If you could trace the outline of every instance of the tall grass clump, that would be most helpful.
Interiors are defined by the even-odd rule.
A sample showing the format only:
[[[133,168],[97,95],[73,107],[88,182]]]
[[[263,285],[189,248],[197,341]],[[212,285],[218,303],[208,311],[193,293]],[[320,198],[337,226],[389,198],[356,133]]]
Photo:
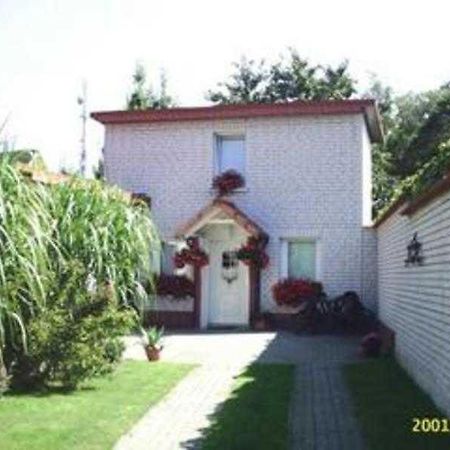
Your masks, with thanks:
[[[72,387],[87,378],[108,371],[119,358],[121,351],[119,336],[128,330],[136,319],[136,305],[146,299],[140,282],[149,280],[152,271],[150,253],[159,244],[155,229],[145,206],[131,205],[131,198],[117,188],[108,187],[99,181],[88,181],[76,178],[61,184],[49,186],[35,183],[20,174],[5,157],[0,163],[0,391],[8,378],[14,383],[35,386],[53,382]]]

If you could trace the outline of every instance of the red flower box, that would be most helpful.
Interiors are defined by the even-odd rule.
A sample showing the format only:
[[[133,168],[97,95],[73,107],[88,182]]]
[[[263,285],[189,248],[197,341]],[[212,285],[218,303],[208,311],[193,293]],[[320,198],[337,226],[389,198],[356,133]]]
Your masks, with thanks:
[[[240,188],[245,185],[245,181],[242,175],[236,171],[232,170],[228,170],[217,176],[213,179],[213,187],[217,192],[219,196],[221,196],[229,194],[235,190]]]
[[[323,290],[322,284],[320,283],[308,280],[296,278],[288,278],[278,281],[272,288],[273,295],[277,304],[279,305],[298,306],[305,301],[319,297]]]
[[[195,297],[195,287],[193,282],[188,278],[184,276],[161,274],[156,281],[156,291],[158,295],[163,296],[172,296],[177,299],[188,297]]]

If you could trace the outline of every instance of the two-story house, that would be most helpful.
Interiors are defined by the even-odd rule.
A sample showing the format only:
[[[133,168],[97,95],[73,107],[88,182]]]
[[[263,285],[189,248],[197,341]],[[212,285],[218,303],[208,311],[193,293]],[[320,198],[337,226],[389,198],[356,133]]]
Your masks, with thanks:
[[[371,227],[371,143],[381,141],[382,133],[377,109],[373,100],[346,100],[342,101],[296,102],[281,104],[252,104],[137,111],[114,111],[93,113],[92,117],[105,125],[104,163],[107,181],[131,192],[145,193],[151,197],[153,216],[164,242],[163,271],[174,271],[171,255],[188,236],[199,236],[202,248],[209,256],[209,264],[199,271],[196,299],[191,307],[174,308],[166,313],[168,321],[183,314],[187,321],[180,324],[204,327],[219,325],[248,325],[261,310],[279,315],[289,313],[289,308],[278,307],[273,299],[271,287],[279,280],[286,277],[308,278],[322,282],[328,295],[334,296],[350,290],[356,291],[368,307],[376,306],[376,236]],[[264,241],[270,261],[266,268],[253,271],[235,259],[235,250],[248,240],[249,235]],[[227,197],[216,201],[211,179],[230,168],[244,175],[246,185]]]

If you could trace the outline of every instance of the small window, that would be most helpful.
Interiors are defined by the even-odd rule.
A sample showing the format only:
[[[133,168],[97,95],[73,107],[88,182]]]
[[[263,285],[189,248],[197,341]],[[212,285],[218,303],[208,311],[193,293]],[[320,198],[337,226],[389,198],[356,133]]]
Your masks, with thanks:
[[[222,253],[222,268],[226,269],[233,268],[238,266],[237,252],[235,251],[227,251]]]
[[[245,175],[245,144],[244,137],[230,137],[218,136],[216,146],[216,172],[219,174],[229,170],[234,170],[243,175]]]
[[[176,268],[175,267],[173,261],[174,256],[177,251],[177,245],[174,243],[162,242],[161,261],[161,269],[162,273],[167,274],[173,274]]]
[[[288,272],[288,276],[294,278],[305,278],[315,280],[316,278],[316,261],[317,257],[316,252],[316,242],[312,241],[290,241],[288,244],[287,266]]]
[[[162,273],[167,275],[174,274],[179,274],[185,269],[177,269],[173,263],[173,259],[176,252],[180,249],[182,244],[176,241],[171,241],[169,242],[161,242],[160,247],[152,252],[152,263],[153,271],[158,274]]]

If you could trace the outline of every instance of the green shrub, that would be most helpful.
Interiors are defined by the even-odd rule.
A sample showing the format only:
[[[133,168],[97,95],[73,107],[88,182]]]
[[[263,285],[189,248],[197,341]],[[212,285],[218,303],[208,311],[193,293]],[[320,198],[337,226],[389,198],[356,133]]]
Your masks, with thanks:
[[[74,387],[84,379],[104,372],[120,357],[121,347],[117,337],[131,326],[132,306],[138,311],[147,297],[140,283],[149,279],[152,271],[150,256],[153,247],[159,244],[153,224],[145,206],[132,206],[130,198],[117,188],[108,187],[99,181],[88,181],[75,178],[70,182],[54,186],[39,185],[28,180],[6,161],[0,162],[0,361],[14,382],[37,384],[56,381],[66,386]],[[87,283],[90,278],[96,288],[88,289]]]
[[[65,284],[48,299],[45,314],[38,314],[27,326],[28,349],[26,353],[18,352],[12,378],[16,384],[31,386],[47,384],[54,382],[69,388],[74,388],[84,379],[109,372],[119,359],[123,348],[119,337],[127,332],[136,320],[136,314],[130,307],[120,307],[113,291],[107,287],[103,287],[90,294],[84,287],[87,271],[79,264],[71,264],[68,268]]]

